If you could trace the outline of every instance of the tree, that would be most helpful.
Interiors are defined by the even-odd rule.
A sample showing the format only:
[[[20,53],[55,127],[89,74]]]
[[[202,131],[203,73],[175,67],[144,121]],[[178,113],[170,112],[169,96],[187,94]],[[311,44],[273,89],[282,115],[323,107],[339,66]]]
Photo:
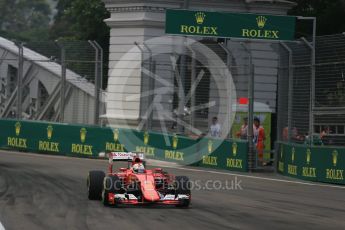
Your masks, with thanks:
[[[104,3],[100,0],[59,0],[57,4],[57,13],[55,17],[54,23],[50,31],[50,38],[54,40],[58,39],[71,40],[94,40],[98,42],[103,49],[104,53],[103,71],[104,75],[103,79],[104,79],[103,85],[105,86],[107,82],[107,78],[109,46],[109,41],[110,29],[104,22],[105,19],[109,18],[109,12],[105,8]]]
[[[51,38],[58,39],[56,38],[74,39],[91,40],[95,40],[103,44],[104,42],[108,43],[109,39],[109,29],[105,23],[104,24],[104,19],[109,18],[109,13],[105,8],[104,3],[100,0],[59,0],[57,6],[57,13],[55,17],[55,21],[50,33]]]
[[[51,14],[51,10],[49,4],[44,0],[19,0],[15,1],[11,0],[2,0],[0,3],[0,35],[6,37],[10,39],[16,39],[24,41],[28,41],[38,39],[47,39],[48,37],[49,24],[51,20],[50,16]]]
[[[313,16],[317,17],[317,35],[324,35],[345,32],[345,22],[344,18],[345,14],[345,0],[294,0],[297,4],[294,8],[289,11],[289,15]],[[306,24],[302,22],[298,24],[297,31],[301,36],[306,36],[307,34],[311,35],[310,30],[311,26]]]

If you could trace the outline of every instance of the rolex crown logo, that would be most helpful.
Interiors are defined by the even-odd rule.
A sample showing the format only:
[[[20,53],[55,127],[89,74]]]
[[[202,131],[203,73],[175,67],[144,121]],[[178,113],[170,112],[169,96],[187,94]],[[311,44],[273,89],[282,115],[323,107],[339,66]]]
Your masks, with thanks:
[[[82,143],[84,143],[86,139],[86,136],[87,132],[86,128],[81,128],[80,133],[80,138]]]
[[[16,122],[15,126],[15,130],[16,136],[19,136],[20,135],[21,127],[21,123],[20,122]]]
[[[208,143],[208,150],[209,154],[211,154],[213,150],[213,144],[212,140],[209,140]]]
[[[206,17],[205,13],[201,12],[197,12],[195,15],[196,20],[197,24],[203,24],[204,21]]]
[[[292,148],[292,153],[291,157],[292,163],[294,162],[295,158],[295,148]]]
[[[52,125],[48,125],[47,130],[47,137],[49,141],[52,137],[53,132],[53,128]]]
[[[232,145],[232,152],[233,156],[236,156],[237,154],[237,147],[238,149],[237,143],[234,142]]]
[[[311,159],[311,150],[309,149],[307,149],[306,157],[306,161],[309,166]]]
[[[172,145],[174,149],[176,149],[178,144],[178,139],[177,135],[174,135],[173,137],[173,141]]]
[[[334,150],[332,154],[332,162],[334,167],[336,167],[337,163],[338,154],[337,150]]]
[[[144,145],[147,145],[149,141],[149,134],[150,133],[146,132],[144,134]]]
[[[263,16],[258,16],[256,19],[258,27],[260,28],[264,28],[267,20],[267,18]]]
[[[119,139],[119,130],[118,129],[114,129],[113,132],[113,137],[115,142],[117,142]]]

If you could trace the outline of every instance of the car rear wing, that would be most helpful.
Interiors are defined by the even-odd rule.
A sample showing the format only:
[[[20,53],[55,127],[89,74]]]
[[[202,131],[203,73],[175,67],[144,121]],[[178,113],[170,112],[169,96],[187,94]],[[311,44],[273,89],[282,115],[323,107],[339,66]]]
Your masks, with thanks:
[[[110,152],[109,155],[109,160],[110,162],[117,161],[131,161],[135,158],[139,158],[142,161],[144,161],[144,153],[136,152]]]

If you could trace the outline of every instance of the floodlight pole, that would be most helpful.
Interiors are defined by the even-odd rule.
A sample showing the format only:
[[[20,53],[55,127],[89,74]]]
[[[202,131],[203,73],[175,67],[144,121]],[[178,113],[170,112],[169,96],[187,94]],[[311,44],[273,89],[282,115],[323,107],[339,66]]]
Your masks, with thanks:
[[[297,19],[302,20],[312,20],[313,24],[313,31],[312,40],[311,53],[312,51],[311,58],[312,65],[311,69],[311,73],[310,100],[310,104],[309,123],[309,133],[310,143],[312,144],[313,142],[314,118],[313,114],[315,102],[315,85],[316,69],[315,71],[316,63],[316,36],[317,18],[315,17],[308,17],[298,16]]]

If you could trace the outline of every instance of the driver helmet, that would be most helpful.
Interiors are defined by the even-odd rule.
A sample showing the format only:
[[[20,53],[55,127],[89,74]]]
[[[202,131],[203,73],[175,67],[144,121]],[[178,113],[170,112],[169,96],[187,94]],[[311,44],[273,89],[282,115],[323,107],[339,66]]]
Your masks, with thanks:
[[[134,164],[132,168],[135,173],[144,173],[145,169],[144,165],[141,163],[138,163]]]

